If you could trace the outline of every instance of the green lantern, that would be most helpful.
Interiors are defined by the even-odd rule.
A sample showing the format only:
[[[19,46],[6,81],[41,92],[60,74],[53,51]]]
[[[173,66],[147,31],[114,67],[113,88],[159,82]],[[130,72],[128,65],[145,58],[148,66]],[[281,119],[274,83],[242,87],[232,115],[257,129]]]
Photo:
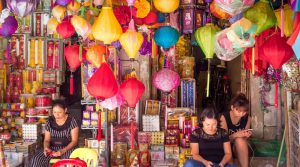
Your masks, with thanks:
[[[274,12],[270,6],[269,3],[269,1],[265,0],[260,0],[259,2],[255,3],[255,5],[244,13],[244,17],[251,21],[253,23],[257,25],[256,35],[258,35],[265,30],[266,30],[272,27],[276,24],[276,17]]]
[[[212,59],[214,55],[215,51],[215,47],[216,37],[217,32],[221,30],[216,26],[211,23],[209,23],[202,27],[198,28],[194,34],[197,42],[200,47],[208,60],[208,70],[206,94],[207,98],[209,95],[210,76],[210,59]]]

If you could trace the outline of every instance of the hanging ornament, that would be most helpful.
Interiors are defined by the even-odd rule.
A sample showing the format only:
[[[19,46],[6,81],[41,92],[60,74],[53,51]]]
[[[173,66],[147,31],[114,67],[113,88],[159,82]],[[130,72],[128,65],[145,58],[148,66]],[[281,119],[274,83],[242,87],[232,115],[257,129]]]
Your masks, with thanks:
[[[180,1],[181,0],[153,0],[154,5],[157,10],[163,13],[169,13],[173,12],[179,7]]]
[[[180,78],[179,74],[174,71],[171,70],[167,68],[163,68],[163,69],[154,74],[153,78],[152,83],[156,88],[164,92],[168,93],[177,88],[180,84]]]
[[[14,18],[16,17],[10,16],[9,15],[9,11],[8,9],[4,9],[1,11],[0,20],[0,35],[4,37],[8,37],[10,36],[14,33],[15,33],[18,27],[18,23],[16,19]]]
[[[110,110],[113,110],[121,106],[124,102],[124,98],[120,91],[120,88],[118,92],[115,96],[114,96],[110,98],[105,99],[104,101],[100,102],[101,106]]]
[[[56,31],[63,39],[65,39],[71,37],[73,34],[74,36],[75,30],[73,26],[70,22],[71,21],[63,21],[57,26]]]
[[[91,32],[91,26],[89,22],[82,17],[80,16],[74,15],[71,19],[71,23],[73,27],[74,27],[77,34],[83,38],[84,41],[87,37],[88,37]]]
[[[143,33],[144,40],[143,41],[141,48],[139,50],[139,54],[142,55],[150,55],[152,52],[152,39],[153,41],[152,37],[149,41],[148,38],[148,37],[150,34],[149,35],[145,33]]]
[[[100,67],[93,75],[89,80],[87,85],[87,89],[90,94],[94,97],[98,99],[103,100],[110,98],[116,95],[118,91],[118,85],[114,75],[111,69],[107,63],[102,63]]]
[[[58,5],[57,5],[53,7],[52,12],[53,17],[54,17],[60,22],[64,19],[66,12],[66,8],[62,6]]]
[[[88,61],[93,65],[98,68],[102,65],[101,64],[105,62],[106,47],[104,46],[98,45],[94,45],[96,46],[92,46],[87,49],[87,53],[86,57],[87,61]]]
[[[118,21],[121,25],[122,26],[128,25],[128,24],[130,21],[131,17],[130,8],[127,6],[118,6],[114,8],[114,13]]]
[[[120,85],[120,92],[121,92],[129,107],[134,108],[136,107],[136,105],[142,96],[145,90],[145,87],[143,83],[136,78],[130,78],[126,80]]]
[[[217,6],[225,11],[232,16],[234,16],[241,13],[249,8],[254,5],[255,0],[234,0],[236,1],[228,0],[216,0],[213,2],[215,2]]]
[[[102,6],[104,2],[104,0],[94,0],[93,3],[97,6]]]
[[[24,17],[28,15],[34,11],[35,11],[37,6],[39,2],[39,0],[6,0],[6,4],[9,9],[17,16]]]
[[[127,55],[130,59],[135,59],[140,48],[142,44],[144,39],[143,40],[143,36],[141,33],[137,32],[136,31],[134,27],[134,23],[133,18],[130,23],[129,28],[124,34],[122,34],[119,41],[120,41],[121,45],[125,51]]]
[[[220,19],[228,19],[232,16],[230,14],[226,13],[227,12],[217,6],[214,0],[210,5],[210,12],[215,16]]]
[[[179,39],[179,31],[174,28],[170,26],[163,26],[161,27],[155,31],[154,37],[155,43],[159,46],[160,46],[164,49],[168,49],[172,46],[176,44]]]
[[[52,34],[56,33],[56,29],[59,24],[59,23],[56,18],[53,17],[52,19],[51,17],[47,23],[47,32],[48,34]]]
[[[253,7],[248,10],[244,13],[244,17],[251,21],[253,23],[257,25],[257,28],[256,35],[258,35],[265,30],[266,30],[274,26],[276,22],[276,17],[273,10],[272,9],[269,4],[269,1],[265,0],[260,0],[259,2],[255,3]]]
[[[81,6],[80,3],[74,0],[72,1],[74,2],[69,3],[67,6],[67,8],[71,13],[76,14],[79,12]]]
[[[64,56],[69,65],[71,73],[70,80],[70,94],[72,95],[74,92],[74,83],[73,72],[75,72],[77,68],[81,65],[82,61],[84,61],[86,53],[86,51],[87,50],[83,49],[82,54],[83,59],[81,61],[79,58],[79,45],[72,45],[65,47],[64,52]]]
[[[144,18],[143,19],[143,23],[147,25],[152,25],[156,24],[158,20],[158,16],[157,15],[154,11],[150,11],[148,15]]]
[[[71,2],[72,0],[57,0],[54,2],[58,5],[65,6]],[[76,2],[74,2],[74,3],[75,3]],[[72,2],[72,3],[73,3],[73,2]]]
[[[136,0],[134,6],[137,10],[135,16],[135,17],[140,18],[145,18],[149,13],[151,9],[150,3],[146,0]]]
[[[118,40],[120,37],[122,33],[122,29],[113,12],[112,7],[102,7],[101,12],[99,16],[95,22],[92,27],[92,33],[95,39],[99,40],[104,42],[104,44],[110,44],[114,41]]]
[[[292,34],[293,30],[293,17],[294,13],[291,9],[290,5],[287,5],[287,4],[283,6],[282,9],[277,9],[275,12],[276,17],[277,19],[277,23],[281,30],[282,31],[283,31],[285,36],[288,37]],[[284,17],[282,19],[282,12],[284,13]]]

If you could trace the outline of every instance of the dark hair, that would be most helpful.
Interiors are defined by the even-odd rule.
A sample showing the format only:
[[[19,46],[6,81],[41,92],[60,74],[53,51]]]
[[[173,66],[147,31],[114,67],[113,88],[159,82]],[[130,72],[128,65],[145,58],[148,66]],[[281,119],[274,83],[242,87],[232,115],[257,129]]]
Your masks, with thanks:
[[[232,98],[231,102],[231,106],[235,107],[233,108],[237,108],[241,107],[245,108],[248,113],[249,107],[249,101],[246,96],[245,94],[241,93],[238,94],[234,97]]]
[[[54,100],[52,103],[52,106],[53,108],[57,106],[65,110],[67,107],[65,101],[61,99],[56,99],[58,100]]]
[[[214,119],[218,121],[219,124],[219,118],[218,113],[217,113],[215,108],[213,107],[208,107],[204,109],[200,115],[200,119],[199,124],[200,127],[203,127],[203,122],[205,119],[206,118],[210,119]]]

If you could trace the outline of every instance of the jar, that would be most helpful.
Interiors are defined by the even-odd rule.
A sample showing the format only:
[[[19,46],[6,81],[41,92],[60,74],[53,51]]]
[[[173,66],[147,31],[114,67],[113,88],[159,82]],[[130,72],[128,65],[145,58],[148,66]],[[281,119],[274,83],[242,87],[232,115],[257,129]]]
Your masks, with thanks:
[[[35,102],[37,107],[40,107],[51,106],[52,103],[51,96],[47,95],[36,95],[36,97]]]

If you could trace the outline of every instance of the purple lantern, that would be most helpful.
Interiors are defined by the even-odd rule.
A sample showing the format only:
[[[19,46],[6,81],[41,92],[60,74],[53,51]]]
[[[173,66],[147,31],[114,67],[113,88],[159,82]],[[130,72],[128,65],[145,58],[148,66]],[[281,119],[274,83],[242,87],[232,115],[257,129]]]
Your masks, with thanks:
[[[180,76],[175,72],[167,68],[165,68],[161,70],[154,74],[152,84],[158,89],[164,92],[170,92],[174,89],[178,87],[180,84]]]
[[[22,17],[26,16],[32,12],[36,9],[37,5],[39,2],[39,0],[6,0],[7,6],[15,15]]]
[[[108,110],[113,110],[118,107],[122,105],[124,102],[124,98],[120,91],[120,89],[117,94],[114,96],[105,100],[99,103],[105,108],[110,109]]]
[[[56,4],[63,6],[65,6],[71,2],[73,0],[56,0]]]
[[[16,32],[14,31],[16,31],[18,27],[18,23],[16,19],[14,18],[16,17],[10,16],[3,16],[3,15],[5,11],[6,10],[3,10],[1,15],[0,22],[0,35],[4,37],[8,37],[14,33]]]

